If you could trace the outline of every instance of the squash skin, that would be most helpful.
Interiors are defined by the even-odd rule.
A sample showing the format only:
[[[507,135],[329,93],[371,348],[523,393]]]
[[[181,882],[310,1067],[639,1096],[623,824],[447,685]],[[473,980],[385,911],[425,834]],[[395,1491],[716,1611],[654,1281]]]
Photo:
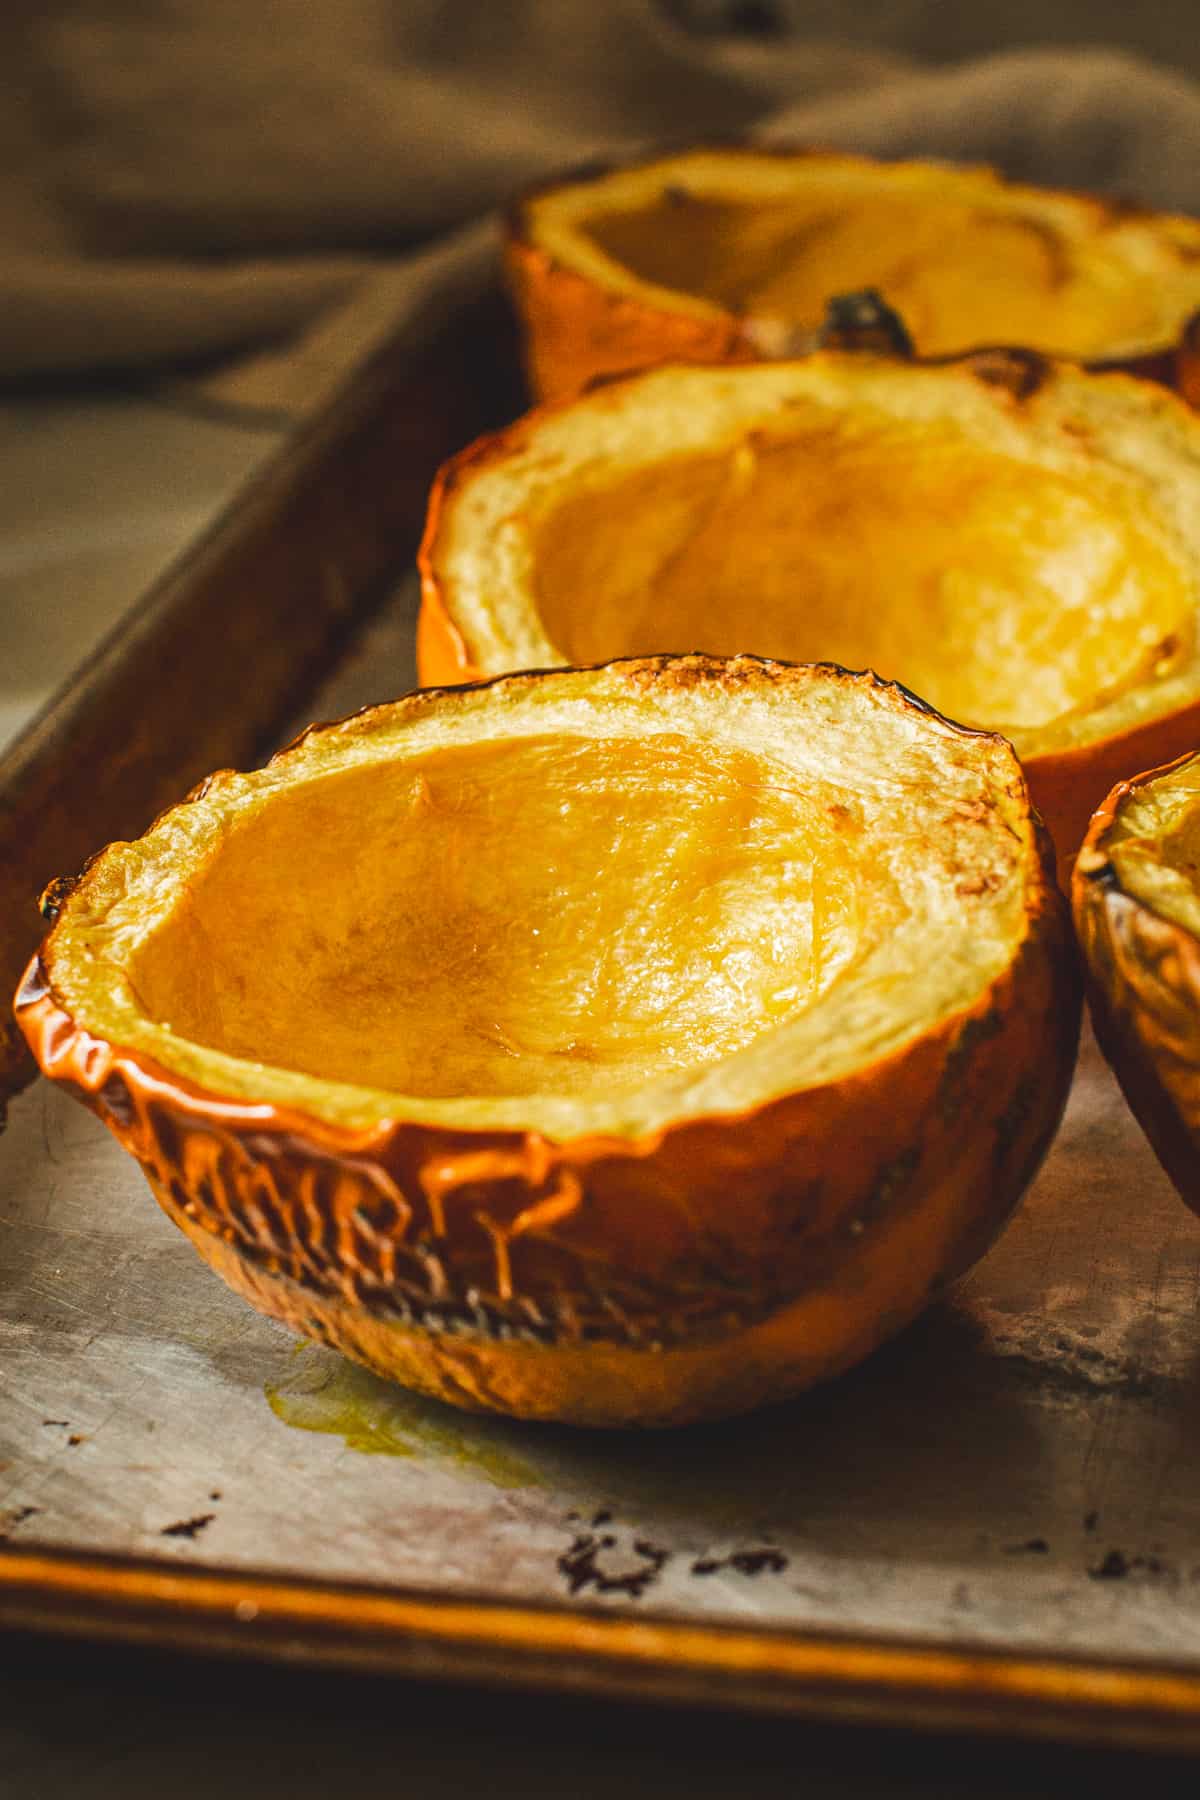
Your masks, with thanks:
[[[755,360],[758,353],[746,336],[743,323],[732,315],[708,320],[653,308],[634,297],[608,291],[521,237],[510,236],[503,251],[504,277],[524,333],[526,377],[533,396],[542,401],[570,398],[606,376],[625,374],[666,361],[735,362]]]
[[[1173,383],[1186,401],[1194,408],[1200,408],[1200,313],[1188,320],[1174,359]],[[1151,370],[1152,378],[1165,380],[1172,385],[1172,377],[1154,374]]]
[[[1058,880],[1065,893],[1070,893],[1077,854],[1088,833],[1097,797],[1113,784],[1124,780],[1133,768],[1170,763],[1190,750],[1200,738],[1200,699],[1177,712],[1144,723],[1097,744],[1030,757],[1024,762],[1031,795],[1058,851]]]
[[[440,586],[427,563],[423,562],[421,568],[421,598],[416,631],[416,657],[418,676],[422,686],[437,688],[484,680],[484,674],[473,663],[462,635],[450,617]],[[433,499],[427,518],[421,554],[424,559],[436,528],[436,518]],[[435,487],[434,494],[440,511],[442,489]]]
[[[503,256],[504,278],[522,329],[526,374],[535,401],[563,399],[584,392],[593,381],[671,361],[729,362],[754,361],[768,354],[749,320],[731,311],[700,317],[658,306],[638,296],[609,289],[559,259],[535,241],[528,212],[539,198],[616,172],[672,162],[670,156],[651,156],[640,161],[599,163],[573,170],[529,188],[508,208]],[[1200,314],[1190,316],[1176,337],[1130,356],[1097,356],[1083,365],[1098,370],[1122,370],[1176,389],[1193,405],[1200,404]],[[756,146],[724,143],[695,146],[734,158],[741,154],[790,161],[871,161],[807,145]],[[1077,190],[1045,190],[1086,206],[1095,216],[1096,229],[1133,217],[1156,218],[1151,210]],[[798,347],[790,344],[782,354],[798,355]],[[910,163],[898,166],[911,169],[932,166]],[[980,351],[997,347],[980,342]],[[982,176],[993,172],[977,165]]]
[[[1026,893],[1025,932],[1008,964],[975,1002],[892,1053],[840,1079],[730,1114],[682,1119],[635,1139],[592,1136],[557,1143],[535,1131],[448,1128],[400,1118],[357,1132],[280,1105],[232,1101],[80,1027],[54,994],[51,940],[31,965],[16,1004],[20,1024],[45,1073],[74,1090],[139,1161],[160,1204],[225,1280],[262,1310],[402,1382],[460,1406],[591,1425],[672,1424],[739,1411],[838,1373],[895,1331],[989,1247],[1023,1192],[1056,1130],[1074,1066],[1081,994],[1064,903],[1053,883],[1046,836],[1036,827],[1040,856]],[[928,711],[895,688],[897,706]]]
[[[1132,780],[1118,783],[1094,815],[1074,871],[1071,896],[1077,932],[1086,963],[1088,1005],[1097,1038],[1128,1103],[1167,1174],[1187,1206],[1200,1215],[1200,942],[1180,923],[1163,915],[1124,888],[1105,845],[1122,803],[1130,794],[1194,760],[1191,752]]]

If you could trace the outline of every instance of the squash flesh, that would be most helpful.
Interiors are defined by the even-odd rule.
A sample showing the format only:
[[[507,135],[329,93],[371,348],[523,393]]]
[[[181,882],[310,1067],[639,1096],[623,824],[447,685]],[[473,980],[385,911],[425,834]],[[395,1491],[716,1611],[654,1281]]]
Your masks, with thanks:
[[[883,162],[837,153],[742,147],[692,150],[534,189],[516,209],[507,251],[509,270],[526,328],[535,389],[545,397],[579,392],[594,374],[650,366],[677,355],[708,361],[794,354],[809,347],[831,297],[872,286],[900,313],[921,356],[959,355],[986,345],[1023,344],[1050,355],[1104,365],[1171,357],[1175,378],[1190,386],[1190,358],[1177,356],[1200,301],[1200,226],[1192,218],[1147,212],[1097,197],[1007,182],[987,168],[928,162]]]
[[[437,751],[398,771],[358,770],[289,791],[251,825],[233,831],[168,925],[140,951],[130,974],[149,1012],[181,1034],[235,1057],[251,1057],[328,1079],[430,1096],[622,1092],[668,1070],[714,1062],[809,1005],[901,909],[894,881],[842,842],[835,804],[759,758],[669,734],[653,739],[538,739]]]
[[[420,559],[424,591],[417,659],[425,681],[449,681],[651,650],[750,653],[876,669],[964,723],[1004,732],[1030,771],[1034,798],[1064,859],[1075,853],[1097,801],[1123,775],[1173,758],[1196,742],[1200,716],[1200,430],[1192,410],[1154,384],[1006,352],[947,364],[913,364],[866,352],[824,352],[802,359],[721,367],[668,366],[606,385],[572,402],[540,409],[448,464],[434,490]]]
[[[1123,890],[1158,914],[1177,923],[1200,940],[1200,777],[1194,757],[1181,767],[1155,776],[1143,786],[1135,786],[1115,814],[1106,843],[1107,853]]]
[[[645,1133],[682,1114],[745,1109],[769,1096],[828,1081],[905,1043],[973,999],[1012,957],[1031,847],[1010,750],[998,739],[966,737],[866,678],[780,670],[781,692],[705,699],[705,730],[696,730],[685,675],[655,698],[639,694],[633,664],[510,687],[512,708],[494,704],[486,687],[395,710],[383,727],[348,725],[287,753],[259,775],[218,777],[200,802],[170,812],[136,845],[100,861],[46,950],[49,978],[84,1028],[144,1052],[186,1078],[296,1106],[355,1128],[398,1115],[568,1135]]]
[[[1027,343],[1079,358],[1099,357],[1115,343],[1137,342],[1161,329],[1161,301],[1153,285],[1100,280],[1083,255],[1047,221],[1019,209],[989,209],[971,201],[867,192],[848,198],[842,182],[812,180],[794,198],[749,204],[671,189],[671,197],[657,205],[601,214],[581,220],[581,228],[603,252],[646,283],[689,292],[737,315],[783,320],[802,333],[819,328],[829,296],[875,286],[901,315],[921,355],[954,355],[986,343]]]
[[[1174,559],[1138,525],[1139,496],[1109,471],[1092,469],[1086,476],[1038,466],[982,447],[951,425],[842,416],[813,405],[802,432],[749,432],[718,453],[678,455],[618,476],[590,476],[530,521],[535,596],[547,636],[568,662],[583,664],[666,649],[728,655],[744,650],[791,661],[828,660],[898,678],[948,716],[1010,732],[1036,728],[1111,698],[1183,661],[1192,644],[1195,589]]]

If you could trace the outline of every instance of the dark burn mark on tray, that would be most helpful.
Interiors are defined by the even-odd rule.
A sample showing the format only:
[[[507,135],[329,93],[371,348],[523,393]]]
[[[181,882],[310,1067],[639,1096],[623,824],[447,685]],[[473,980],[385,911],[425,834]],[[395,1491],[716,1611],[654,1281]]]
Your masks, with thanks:
[[[752,1578],[764,1573],[775,1574],[782,1573],[788,1566],[788,1558],[784,1553],[772,1547],[761,1547],[752,1549],[739,1550],[720,1558],[706,1557],[698,1558],[691,1565],[690,1573],[697,1576],[707,1576],[727,1569]]]
[[[1125,1554],[1117,1548],[1108,1552],[1100,1563],[1088,1569],[1089,1577],[1096,1580],[1105,1580],[1122,1579],[1129,1574],[1132,1566]]]
[[[210,1512],[194,1516],[189,1519],[178,1521],[161,1529],[160,1536],[193,1540],[212,1522],[216,1515]]]
[[[0,1543],[8,1541],[10,1534],[21,1526],[30,1518],[38,1514],[42,1509],[33,1505],[20,1505],[5,1513],[0,1513]]]
[[[1012,1544],[1004,1546],[1004,1553],[1009,1555],[1026,1554],[1047,1555],[1050,1548],[1048,1541],[1042,1537],[1033,1537],[1020,1543]]]
[[[1088,1568],[1087,1573],[1090,1579],[1101,1581],[1121,1580],[1131,1575],[1141,1573],[1153,1576],[1169,1576],[1175,1573],[1161,1557],[1152,1553],[1129,1556],[1118,1547],[1108,1551],[1100,1563]]]
[[[599,1566],[598,1555],[616,1547],[616,1538],[611,1533],[599,1538],[592,1530],[576,1535],[568,1549],[557,1558],[556,1567],[565,1580],[568,1592],[572,1597],[589,1588],[600,1594],[623,1594],[632,1599],[639,1599],[657,1581],[671,1554],[669,1550],[655,1545],[642,1538],[634,1538],[631,1552],[637,1559],[636,1563],[623,1569],[611,1570]]]
[[[1138,1367],[1131,1359],[1115,1355],[1063,1335],[1047,1331],[1016,1347],[997,1342],[992,1348],[1005,1375],[1037,1389],[1048,1398],[1083,1400],[1110,1393],[1138,1399],[1153,1399],[1176,1384],[1171,1376],[1157,1375]],[[1084,1520],[1085,1530],[1095,1529]]]

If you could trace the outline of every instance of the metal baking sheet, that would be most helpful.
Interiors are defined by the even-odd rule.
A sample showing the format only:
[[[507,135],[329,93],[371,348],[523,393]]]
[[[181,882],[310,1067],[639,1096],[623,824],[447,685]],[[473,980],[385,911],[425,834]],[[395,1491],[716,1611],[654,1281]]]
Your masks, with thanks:
[[[206,1611],[252,1648],[395,1662],[422,1636],[428,1668],[532,1680],[668,1691],[953,1723],[1200,1741],[1200,1226],[1170,1189],[1087,1035],[1065,1124],[1047,1163],[1007,1235],[960,1289],[858,1370],[788,1405],[722,1425],[665,1433],[596,1434],[477,1418],[407,1395],[257,1315],[212,1277],[156,1207],[137,1169],[89,1114],[44,1082],[15,1099],[0,1155],[0,1612],[16,1620],[184,1638]],[[414,591],[406,584],[308,714],[327,718],[410,686]]]

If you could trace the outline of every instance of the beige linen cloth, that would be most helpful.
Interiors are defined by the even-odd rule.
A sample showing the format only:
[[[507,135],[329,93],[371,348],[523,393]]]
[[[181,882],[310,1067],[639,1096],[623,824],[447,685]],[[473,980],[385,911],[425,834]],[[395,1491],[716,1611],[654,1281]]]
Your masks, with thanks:
[[[848,10],[857,31],[891,47],[812,40],[840,16],[830,5],[723,6],[716,0],[207,0],[4,0],[0,31],[0,379],[204,362],[215,398],[286,412],[302,412],[355,351],[400,323],[433,280],[468,286],[494,279],[493,207],[525,182],[588,156],[657,141],[744,134],[893,154],[918,152],[989,161],[1013,175],[1137,196],[1164,207],[1200,211],[1200,90],[1188,77],[1114,47],[1002,49],[947,66],[932,63],[946,9],[905,0]],[[1104,7],[1079,5],[1079,30],[1109,16]]]

